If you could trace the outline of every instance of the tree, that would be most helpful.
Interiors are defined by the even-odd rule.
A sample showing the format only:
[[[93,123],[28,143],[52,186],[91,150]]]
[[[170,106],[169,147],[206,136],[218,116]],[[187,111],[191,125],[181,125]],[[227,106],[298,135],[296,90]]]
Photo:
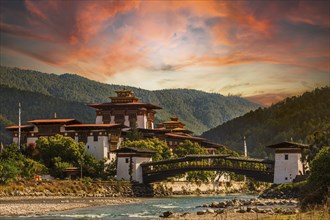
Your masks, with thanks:
[[[138,130],[136,125],[136,121],[135,120],[130,122],[132,123],[131,128],[127,133],[126,138],[130,141],[142,140],[143,138],[143,134]]]
[[[180,144],[174,149],[174,153],[179,157],[183,157],[187,155],[194,154],[207,154],[207,151],[198,144],[199,143],[194,142],[194,143],[188,140],[185,140],[184,142]]]
[[[18,148],[17,144],[12,144],[6,146],[0,154],[0,182],[5,183],[14,180],[19,177],[26,178],[30,178],[34,176],[34,175],[38,175],[46,173],[47,171],[46,167],[42,164],[38,162],[28,158],[26,158]]]
[[[40,153],[40,157],[42,162],[49,168],[53,167],[55,163],[60,161],[62,162],[66,162],[70,163],[75,166],[79,166],[81,162],[83,162],[85,157],[87,154],[86,148],[83,143],[78,143],[69,137],[65,137],[61,135],[57,134],[57,135],[46,138],[41,136],[37,141],[37,147]],[[54,158],[58,158],[55,161]]]
[[[46,138],[42,137],[37,140],[37,147],[40,153],[40,158],[43,163],[49,168],[51,174],[55,177],[64,178],[65,176],[64,169],[70,167],[74,166],[78,167],[82,166],[84,176],[87,176],[95,178],[101,178],[110,175],[106,173],[105,174],[107,165],[105,160],[96,160],[92,155],[88,153],[84,144],[82,143],[78,143],[70,137],[65,137],[61,135],[57,135],[50,137]]]
[[[0,159],[0,183],[6,183],[16,179],[20,172],[17,166],[16,161],[12,159],[6,160]]]
[[[152,156],[153,161],[157,161],[171,158],[171,152],[166,142],[164,141],[162,141],[156,138],[152,138],[154,139],[149,139],[132,141],[128,141],[124,143],[124,146],[127,147],[146,148],[158,152]]]
[[[185,141],[177,146],[174,150],[174,154],[179,157],[183,157],[187,155],[196,154],[207,154],[207,151],[197,143],[195,141],[194,143],[188,140],[185,140]],[[192,172],[188,172],[186,177],[188,181],[208,181],[210,177],[212,177],[214,176],[214,172],[206,171],[190,171]]]
[[[302,200],[302,205],[305,206],[309,204],[318,204],[325,203],[327,198],[330,196],[329,185],[330,187],[330,147],[328,146],[322,148],[317,154],[311,163],[310,171],[310,175],[307,180],[307,183],[303,191]]]

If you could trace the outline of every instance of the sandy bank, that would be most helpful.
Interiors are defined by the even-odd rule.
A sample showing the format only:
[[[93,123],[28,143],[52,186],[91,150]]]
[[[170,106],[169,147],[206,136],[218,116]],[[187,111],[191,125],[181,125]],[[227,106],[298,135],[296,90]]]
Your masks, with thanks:
[[[141,201],[140,199],[132,198],[105,198],[107,197],[99,198],[90,198],[68,197],[0,197],[0,216],[17,216],[38,215],[42,215],[46,214],[50,212],[67,210],[79,208],[83,208],[91,206],[106,205],[113,205],[122,204],[133,203]]]

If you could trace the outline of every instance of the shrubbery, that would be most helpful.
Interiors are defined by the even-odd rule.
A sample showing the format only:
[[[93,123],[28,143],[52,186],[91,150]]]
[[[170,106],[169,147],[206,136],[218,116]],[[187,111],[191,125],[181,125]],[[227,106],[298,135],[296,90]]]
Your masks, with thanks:
[[[65,178],[66,176],[64,169],[71,167],[82,167],[83,175],[87,177],[95,178],[108,179],[115,174],[115,165],[113,160],[111,163],[106,163],[106,160],[97,160],[86,151],[86,147],[81,143],[77,143],[71,138],[60,135],[57,135],[47,138],[42,137],[38,139],[36,149],[40,154],[32,160],[30,151],[25,149],[19,149],[17,145],[13,144],[6,146],[0,154],[0,183],[5,183],[22,178],[30,179],[36,175],[42,175],[48,173],[57,178]]]
[[[330,185],[330,147],[323,147],[316,155],[312,161],[310,165],[310,176],[308,177],[306,185],[302,188],[301,201],[303,207],[310,205],[326,203],[330,196],[330,189],[329,191]]]

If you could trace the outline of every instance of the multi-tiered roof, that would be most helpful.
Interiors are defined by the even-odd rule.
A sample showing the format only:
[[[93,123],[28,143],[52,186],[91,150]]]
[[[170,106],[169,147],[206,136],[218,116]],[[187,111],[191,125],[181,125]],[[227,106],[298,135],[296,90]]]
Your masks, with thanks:
[[[98,104],[88,104],[88,106],[98,109],[113,109],[125,107],[126,108],[137,108],[156,109],[162,109],[161,107],[154,105],[153,105],[149,103],[139,102],[139,98],[135,96],[133,91],[127,90],[123,90],[115,91],[117,95],[118,96],[112,97],[108,97],[112,100],[109,102]]]

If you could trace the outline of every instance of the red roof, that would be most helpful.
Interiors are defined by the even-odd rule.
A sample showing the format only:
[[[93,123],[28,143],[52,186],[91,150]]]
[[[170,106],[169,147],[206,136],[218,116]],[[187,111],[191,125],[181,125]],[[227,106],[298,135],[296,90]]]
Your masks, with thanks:
[[[191,140],[202,141],[207,140],[204,138],[196,137],[183,133],[166,133],[165,135],[169,137],[183,139]]]
[[[35,126],[31,125],[21,125],[20,127],[22,128],[20,129],[27,130],[31,129]],[[18,131],[19,127],[20,126],[14,125],[16,126],[10,126],[6,127],[6,129],[11,130],[16,130],[17,129]]]
[[[127,126],[120,124],[71,124],[73,125],[68,125],[64,127],[68,129],[83,128],[109,128],[116,127],[123,128],[127,127]]]
[[[49,123],[66,123],[70,122],[81,123],[75,119],[71,118],[72,119],[39,119],[28,121],[29,122],[34,124]]]
[[[115,107],[131,107],[129,106],[138,107],[143,107],[151,109],[162,109],[161,107],[153,105],[149,103],[137,102],[132,102],[128,103],[111,103],[93,104],[88,104],[86,105],[95,108],[100,108]]]
[[[285,141],[286,142],[283,142],[276,144],[268,146],[266,147],[271,148],[307,148],[309,145],[293,142],[289,142]]]

